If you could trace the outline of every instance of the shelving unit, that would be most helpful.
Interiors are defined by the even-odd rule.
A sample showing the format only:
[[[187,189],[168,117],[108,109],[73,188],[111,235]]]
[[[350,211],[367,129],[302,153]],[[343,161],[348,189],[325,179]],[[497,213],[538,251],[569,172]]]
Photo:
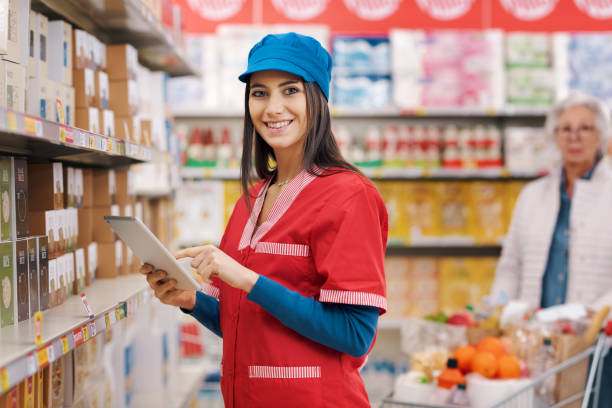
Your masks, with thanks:
[[[61,160],[99,166],[122,166],[145,161],[164,160],[168,154],[152,148],[63,125],[21,113],[0,108],[0,151],[8,153],[38,158]]]
[[[43,312],[42,329],[42,347],[36,347],[35,338],[35,324],[33,318],[12,326],[0,329],[0,380],[0,391],[5,391],[52,362],[115,324],[135,312],[150,301],[152,294],[143,276],[130,275],[112,279],[99,279],[84,290],[88,302],[94,312],[94,318],[90,319],[80,296],[72,296],[61,305]]]
[[[166,71],[170,76],[198,75],[197,71],[191,65],[188,61],[181,45],[177,43],[169,31],[150,12],[140,0],[108,0],[104,1],[90,0],[32,0],[32,8],[47,15],[60,17],[93,34],[107,44],[120,43],[129,43],[138,49],[140,63],[150,69]]]
[[[132,406],[136,407],[165,408],[183,408],[188,407],[191,399],[198,391],[198,387],[202,382],[207,374],[219,368],[210,364],[210,361],[203,358],[192,359],[180,363],[178,374],[172,378],[166,390],[155,392],[144,392],[136,393],[133,397]]]

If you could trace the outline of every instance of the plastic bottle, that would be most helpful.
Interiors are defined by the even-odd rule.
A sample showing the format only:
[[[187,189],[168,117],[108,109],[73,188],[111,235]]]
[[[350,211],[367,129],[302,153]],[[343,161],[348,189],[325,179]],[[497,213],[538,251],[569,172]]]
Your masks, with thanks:
[[[470,406],[470,402],[467,394],[466,387],[466,383],[459,383],[453,390],[450,396],[447,401],[447,403],[459,406],[466,406],[466,407]]]
[[[530,371],[531,375],[534,379],[547,372],[556,365],[556,354],[551,342],[551,338],[545,338],[542,345],[535,354]],[[553,394],[555,385],[555,376],[551,376],[536,387],[536,394],[547,403],[550,404],[554,402],[554,398]]]
[[[450,358],[447,362],[447,368],[439,375],[438,380],[438,387],[449,389],[453,388],[452,387],[465,382],[465,378],[461,372],[458,368],[458,363],[457,359]]]

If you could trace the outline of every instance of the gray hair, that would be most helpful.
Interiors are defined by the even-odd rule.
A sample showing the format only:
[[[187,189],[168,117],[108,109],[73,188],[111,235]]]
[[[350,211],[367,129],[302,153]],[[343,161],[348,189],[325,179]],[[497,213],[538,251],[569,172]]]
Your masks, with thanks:
[[[583,106],[591,110],[595,116],[595,124],[599,137],[602,151],[607,148],[608,140],[612,132],[612,126],[610,116],[610,112],[606,104],[598,98],[585,93],[576,91],[571,93],[565,98],[554,105],[547,114],[545,126],[546,131],[549,136],[554,137],[555,133],[561,114],[568,109],[579,106]]]

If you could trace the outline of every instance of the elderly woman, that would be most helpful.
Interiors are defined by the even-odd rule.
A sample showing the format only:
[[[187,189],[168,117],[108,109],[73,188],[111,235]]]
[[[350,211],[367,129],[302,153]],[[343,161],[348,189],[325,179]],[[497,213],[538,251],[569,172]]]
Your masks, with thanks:
[[[553,137],[561,153],[562,165],[547,176],[530,183],[522,190],[515,207],[508,233],[505,240],[492,291],[494,298],[503,292],[511,299],[523,300],[534,306],[548,307],[568,302],[579,302],[595,309],[607,304],[612,305],[612,207],[612,171],[602,154],[606,149],[611,131],[609,111],[600,100],[585,94],[575,93],[555,105],[547,115],[546,130]],[[612,407],[612,387],[602,387],[599,407]],[[612,378],[612,352],[605,360],[603,378]]]

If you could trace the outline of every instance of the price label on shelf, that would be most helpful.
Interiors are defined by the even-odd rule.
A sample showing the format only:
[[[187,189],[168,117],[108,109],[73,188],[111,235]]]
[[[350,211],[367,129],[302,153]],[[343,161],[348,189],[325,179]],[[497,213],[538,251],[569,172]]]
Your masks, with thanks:
[[[51,363],[55,361],[55,349],[52,343],[47,346],[48,353],[48,357],[49,363]]]
[[[115,310],[116,317],[117,321],[120,321],[121,319],[121,315],[120,308],[117,307]]]
[[[40,121],[35,118],[28,116],[24,116],[24,128],[27,133],[38,136],[42,136],[42,124],[39,128]],[[38,130],[40,127],[40,135]]]
[[[108,312],[107,314],[106,312],[105,317],[106,328],[110,328],[111,324],[110,316]]]
[[[89,136],[89,146],[91,149],[95,149],[95,135],[91,134]]]
[[[0,371],[0,392],[4,392],[8,391],[9,387],[9,378],[7,369],[4,366]]]
[[[91,321],[90,323],[89,321],[89,332],[91,337],[95,337],[97,334],[97,330],[96,323],[95,321]]]
[[[83,342],[87,342],[89,339],[89,331],[88,326],[86,323],[81,329],[83,337]]]
[[[66,142],[66,130],[65,128],[60,126],[59,129],[59,138],[60,142]]]
[[[64,335],[61,339],[62,347],[63,354],[67,354],[69,350],[69,346],[67,337],[65,336]]]
[[[7,111],[7,123],[8,129],[9,131],[13,131],[17,130],[17,121],[15,113],[11,111]]]
[[[37,353],[38,363],[38,367],[43,368],[49,364],[50,363],[49,350],[49,346],[46,347],[38,350]]]
[[[84,340],[83,339],[83,333],[81,328],[77,329],[76,328],[73,332],[73,336],[75,348],[83,344]]]
[[[82,147],[88,147],[88,143],[86,134],[83,131],[79,131],[79,145]]]
[[[108,140],[108,146],[107,150],[109,153],[113,153],[114,144],[112,139],[110,137]]]
[[[103,151],[107,151],[108,147],[108,142],[106,137],[101,137],[101,150]]]
[[[38,370],[36,357],[34,353],[30,353],[30,354],[26,356],[26,371],[28,376],[32,376]]]
[[[41,311],[35,313],[34,318],[34,322],[35,342],[37,347],[41,347],[42,345],[42,341],[43,321],[42,323],[43,316]]]

